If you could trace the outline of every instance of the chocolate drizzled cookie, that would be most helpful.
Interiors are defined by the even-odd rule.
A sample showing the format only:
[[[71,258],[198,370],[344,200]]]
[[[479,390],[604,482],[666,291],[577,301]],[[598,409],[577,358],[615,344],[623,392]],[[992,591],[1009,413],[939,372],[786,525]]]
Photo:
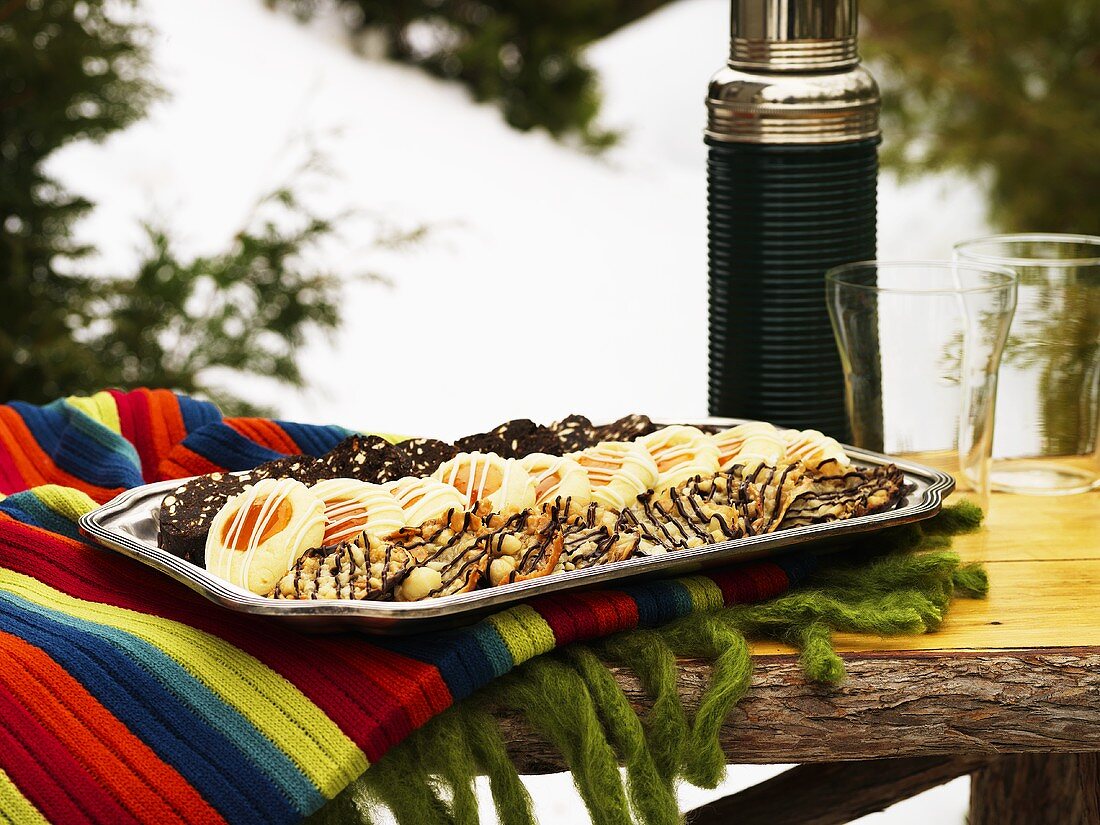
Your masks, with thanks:
[[[834,461],[823,464],[808,475],[810,482],[808,488],[795,497],[784,516],[780,528],[785,529],[851,518],[891,509],[905,496],[906,490],[904,475],[894,464],[869,468],[841,467]]]
[[[401,547],[371,539],[364,533],[349,541],[342,542],[334,546],[318,548],[307,551],[277,585],[272,595],[275,599],[306,600],[329,599],[372,600],[392,600],[394,590],[408,573],[411,558]]]
[[[439,466],[453,458],[460,452],[458,448],[449,443],[429,438],[415,438],[400,442],[395,447],[398,453],[408,464],[408,476],[423,477],[430,476]]]
[[[350,478],[366,482],[379,484],[414,474],[412,462],[407,453],[380,436],[355,434],[341,441],[321,459],[325,478]]]

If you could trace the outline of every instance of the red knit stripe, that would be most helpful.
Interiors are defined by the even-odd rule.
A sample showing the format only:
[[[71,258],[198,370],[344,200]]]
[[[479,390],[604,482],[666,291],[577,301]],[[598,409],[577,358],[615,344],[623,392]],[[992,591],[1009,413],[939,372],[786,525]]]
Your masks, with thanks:
[[[162,760],[86,690],[82,685],[43,651],[15,636],[0,631],[0,656],[5,657],[5,667],[0,670],[0,681],[57,739],[65,744],[100,782],[141,822],[220,822],[222,818],[175,769]]]
[[[0,684],[0,760],[5,771],[24,795],[49,821],[57,823],[129,823],[138,821],[85,768],[68,748],[25,708],[19,699],[10,695],[4,686]]]
[[[182,419],[179,415],[178,404],[173,393],[166,390],[151,390],[146,393],[146,398],[149,410],[149,429],[153,452],[152,461],[150,467],[152,480],[156,478],[156,472],[162,460],[168,455],[175,443],[169,430],[169,419],[174,411],[182,428]]]
[[[597,635],[601,636],[627,629],[625,625],[621,624],[621,619],[618,611],[615,606],[605,601],[603,593],[591,592],[582,592],[575,595],[595,616],[598,629]],[[635,612],[635,622],[638,616]]]
[[[26,490],[26,483],[14,459],[5,445],[5,441],[0,436],[0,494],[9,494]],[[4,426],[0,421],[0,429]]]
[[[245,437],[261,445],[286,455],[297,454],[300,450],[298,446],[281,427],[269,419],[240,417],[242,418],[225,418],[224,423]]]
[[[169,442],[169,447],[161,457],[162,458],[177,444],[181,442],[188,434],[179,399],[176,394],[168,390],[157,389],[153,391],[153,395],[159,400],[158,406],[164,418]]]
[[[221,466],[215,464],[182,444],[178,444],[172,449],[167,458],[161,461],[158,470],[158,475],[161,480],[183,478],[198,475],[203,475],[224,470]]]
[[[134,431],[128,438],[135,448],[140,459],[143,479],[147,482],[153,481],[158,462],[151,430],[151,416],[148,397],[149,391],[145,389],[139,389],[129,393],[133,417]]]
[[[295,684],[368,754],[377,753],[386,731],[406,733],[412,729],[412,718],[422,719],[422,698],[412,691],[418,688],[427,698],[429,712],[436,712],[450,703],[450,695],[435,668],[378,648],[352,635],[327,639],[299,634],[281,626],[278,633],[272,633],[274,623],[262,617],[251,617],[218,608],[181,585],[130,560],[9,519],[0,519],[0,565],[27,575],[72,596],[171,619],[220,637],[250,654]],[[392,669],[395,675],[374,685],[364,683],[363,671],[368,661],[381,675]],[[331,649],[336,644],[346,645],[336,653]],[[408,720],[400,725],[402,712]]]
[[[554,634],[557,646],[563,646],[583,638],[581,630],[574,618],[574,612],[577,608],[576,604],[569,601],[568,596],[556,595],[552,597],[545,597],[533,600],[530,604],[549,626]]]

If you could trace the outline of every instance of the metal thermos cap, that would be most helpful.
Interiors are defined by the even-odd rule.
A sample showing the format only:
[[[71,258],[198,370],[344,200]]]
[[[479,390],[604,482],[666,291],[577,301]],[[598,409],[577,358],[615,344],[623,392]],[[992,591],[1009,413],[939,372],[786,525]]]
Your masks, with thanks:
[[[856,0],[732,0],[730,67],[766,70],[771,72],[829,70],[857,63],[857,29],[858,17]]]
[[[771,144],[831,144],[874,138],[879,135],[880,92],[873,78],[859,63],[857,48],[857,0],[731,0],[731,50],[727,65],[712,78],[709,88],[707,138],[720,142]]]

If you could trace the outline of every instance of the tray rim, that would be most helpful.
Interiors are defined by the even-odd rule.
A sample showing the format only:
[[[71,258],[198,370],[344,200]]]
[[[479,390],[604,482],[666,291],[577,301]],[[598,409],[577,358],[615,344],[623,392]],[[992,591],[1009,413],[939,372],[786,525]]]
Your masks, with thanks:
[[[550,593],[614,585],[642,577],[691,575],[671,569],[732,564],[801,549],[812,549],[815,542],[865,533],[927,519],[937,514],[956,483],[951,475],[928,466],[842,444],[851,459],[869,465],[895,464],[903,473],[927,483],[920,500],[902,508],[854,518],[706,545],[701,547],[633,559],[480,590],[416,602],[334,600],[284,601],[258,595],[217,578],[202,568],[129,535],[106,528],[102,520],[127,510],[135,499],[167,494],[188,479],[171,479],[129,489],[77,520],[80,533],[100,545],[136,560],[176,580],[215,603],[237,612],[300,621],[331,621],[377,632],[417,632],[432,623],[458,623]],[[689,425],[734,426],[746,419],[708,418],[674,422]]]

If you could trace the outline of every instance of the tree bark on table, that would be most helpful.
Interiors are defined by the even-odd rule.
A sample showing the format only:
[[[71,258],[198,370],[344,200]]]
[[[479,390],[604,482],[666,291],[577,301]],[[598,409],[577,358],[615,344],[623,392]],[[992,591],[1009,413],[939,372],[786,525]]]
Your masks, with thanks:
[[[1028,754],[1002,755],[974,774],[972,782],[969,825],[1095,825],[1100,822],[1100,780],[1097,754]]]
[[[730,763],[806,763],[916,756],[1045,752],[1100,752],[1100,654],[1093,648],[1056,650],[906,653],[904,657],[872,654],[844,655],[849,678],[838,689],[808,683],[793,655],[762,658],[756,662],[753,689],[721,727],[720,741]],[[504,738],[521,773],[546,773],[567,769],[559,753],[516,712],[498,711]],[[680,693],[689,714],[694,713],[709,681],[710,665],[702,660],[683,660],[679,663]],[[633,707],[644,715],[651,702],[631,670],[612,668]]]

